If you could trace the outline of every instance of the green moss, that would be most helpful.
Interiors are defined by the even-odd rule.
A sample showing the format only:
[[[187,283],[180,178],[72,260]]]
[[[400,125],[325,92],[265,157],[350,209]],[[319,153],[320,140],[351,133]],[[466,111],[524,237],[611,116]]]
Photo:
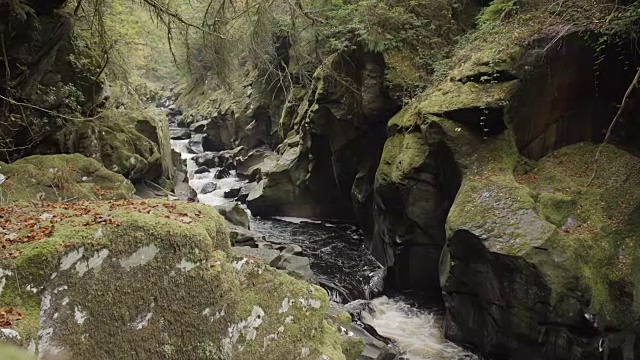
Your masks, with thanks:
[[[472,108],[499,108],[505,105],[511,93],[515,88],[516,82],[506,82],[491,84],[479,84],[472,82],[463,83],[458,81],[444,81],[431,90],[426,96],[426,99],[418,105],[421,113],[428,114],[440,114],[451,111]]]
[[[598,171],[592,183],[586,186],[592,174],[593,162],[597,149],[597,145],[577,144],[562,149],[540,160],[528,178],[529,186],[539,194],[538,198],[541,214],[559,228],[565,224],[569,216],[574,216],[578,223],[565,229],[553,244],[567,259],[565,266],[573,270],[575,275],[562,274],[563,277],[576,278],[575,282],[584,286],[591,298],[590,311],[598,316],[600,323],[619,328],[631,326],[640,313],[625,300],[634,297],[635,280],[639,275],[640,231],[637,208],[640,201],[640,161],[629,154],[612,146],[606,146],[598,163]],[[561,294],[565,293],[563,287],[571,286],[565,282],[554,289]]]
[[[71,153],[79,153],[99,161],[108,169],[118,173],[133,181],[137,181],[142,179],[155,180],[161,177],[169,179],[173,176],[170,159],[170,148],[155,125],[156,121],[149,113],[142,111],[122,111],[112,109],[101,114],[99,119],[68,124],[58,135],[61,151]],[[135,127],[141,123],[146,123],[152,126],[146,129],[148,137],[140,133]],[[159,143],[155,142],[162,139]]]
[[[27,353],[26,350],[7,344],[0,343],[0,357],[5,360],[35,360],[36,358],[35,356]]]
[[[388,139],[385,144],[379,167],[377,171],[376,177],[380,183],[389,183],[402,182],[404,177],[421,165],[426,161],[429,151],[425,138],[420,132],[411,132],[407,133],[398,133]]]
[[[41,200],[50,201],[74,200],[121,199],[130,198],[136,189],[123,177],[106,169],[96,161],[78,154],[70,155],[40,155],[24,158],[10,164],[0,163],[0,172],[9,178],[0,185],[0,195],[6,203],[21,201]]]
[[[337,330],[324,322],[328,306],[328,296],[322,288],[294,279],[260,262],[232,257],[225,221],[210,207],[198,204],[147,201],[133,202],[86,203],[64,210],[68,218],[60,219],[52,236],[34,243],[13,246],[5,251],[17,253],[17,258],[2,260],[1,269],[12,269],[0,298],[4,306],[17,307],[26,317],[15,327],[27,340],[36,339],[41,311],[57,311],[65,323],[56,325],[64,331],[57,331],[55,340],[81,358],[92,357],[104,348],[119,352],[112,358],[127,358],[130,351],[148,357],[235,359],[296,359],[306,352],[313,357],[327,355],[334,359],[344,359]],[[54,213],[55,207],[34,208],[18,204],[15,211],[31,211],[36,219],[41,212]],[[90,225],[96,214],[108,214],[113,219],[114,225],[98,224]],[[133,327],[147,311],[151,317],[142,330]],[[42,293],[50,298],[51,308],[40,309]],[[72,311],[86,313],[86,321],[77,324]],[[91,341],[81,340],[87,332],[92,334]],[[36,293],[24,290],[26,286],[37,289]],[[53,313],[44,316],[51,321]],[[86,209],[94,210],[85,216]],[[153,251],[146,255],[139,251]]]
[[[537,201],[540,207],[540,213],[546,220],[558,227],[562,227],[575,212],[577,204],[576,200],[569,196],[563,194],[551,193],[543,193],[538,196]]]
[[[341,346],[342,348],[342,352],[344,353],[346,360],[354,360],[358,359],[360,355],[364,352],[365,348],[364,341],[359,337],[348,337],[344,339]]]
[[[484,8],[478,17],[478,25],[483,26],[496,25],[506,13],[514,11],[518,8],[517,4],[517,0],[494,0],[490,5]]]

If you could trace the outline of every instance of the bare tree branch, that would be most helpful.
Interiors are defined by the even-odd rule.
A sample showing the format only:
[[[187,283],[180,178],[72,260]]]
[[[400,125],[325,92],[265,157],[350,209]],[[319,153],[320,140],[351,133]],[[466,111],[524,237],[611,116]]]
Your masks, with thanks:
[[[633,80],[627,90],[623,98],[622,102],[618,111],[616,115],[612,121],[608,129],[604,140],[599,147],[594,160],[594,168],[593,173],[590,179],[587,184],[588,187],[595,178],[597,170],[597,163],[600,156],[602,150],[609,140],[614,128],[616,124],[623,112],[630,96],[634,89],[638,86],[638,82],[640,81],[640,68],[638,68],[637,72]]]

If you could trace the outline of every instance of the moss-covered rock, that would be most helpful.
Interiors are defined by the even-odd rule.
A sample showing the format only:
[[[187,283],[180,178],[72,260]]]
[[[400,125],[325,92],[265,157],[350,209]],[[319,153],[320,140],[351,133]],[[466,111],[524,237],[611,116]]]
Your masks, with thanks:
[[[582,34],[571,32],[553,37],[532,23],[511,34],[507,29],[514,24],[477,31],[458,50],[448,77],[437,83],[389,122],[390,135],[376,176],[375,199],[376,229],[371,247],[375,256],[389,267],[397,285],[403,282],[423,290],[437,267],[425,265],[440,257],[439,275],[447,311],[445,331],[449,340],[472,345],[488,356],[524,359],[597,359],[599,347],[608,353],[623,352],[630,358],[638,355],[632,340],[639,322],[634,305],[638,303],[634,292],[637,283],[635,239],[639,233],[636,226],[638,158],[630,154],[637,148],[629,134],[637,134],[633,124],[621,125],[613,137],[631,152],[606,146],[595,181],[587,187],[597,149],[592,145],[572,145],[585,141],[597,140],[615,114],[606,105],[618,102],[626,86],[607,80],[607,88],[620,92],[617,100],[607,100],[611,94],[594,93],[583,82],[593,78],[593,61],[593,47],[588,38],[598,38],[597,33]],[[403,254],[405,250],[427,243],[424,239],[434,239],[430,251]],[[574,96],[579,89],[585,89],[586,98]],[[446,244],[441,256],[437,245]]]
[[[140,111],[108,110],[97,119],[71,123],[61,131],[43,147],[41,153],[78,153],[94,159],[102,163],[107,169],[121,174],[133,182],[137,182],[147,180],[162,183],[172,179],[173,175],[166,131],[166,124],[158,125],[156,120],[148,113]]]
[[[6,344],[0,344],[0,355],[3,359],[10,360],[35,360],[37,357],[32,354],[29,354],[26,350],[19,348],[15,346],[11,346]]]
[[[333,359],[345,359],[337,329],[326,321],[328,298],[325,290],[281,273],[258,261],[232,257],[225,222],[212,208],[203,205],[184,203],[116,201],[99,203],[56,204],[35,208],[27,203],[0,208],[1,213],[12,213],[15,220],[8,225],[18,234],[4,251],[1,263],[0,304],[20,310],[25,316],[15,327],[25,341],[34,343],[41,355],[53,354],[66,355],[74,359],[139,357],[177,359],[314,359],[323,356]],[[32,239],[35,229],[52,227],[45,237]],[[22,228],[22,218],[33,219],[38,225],[34,228]]]
[[[133,197],[134,189],[132,184],[122,176],[107,169],[97,161],[78,154],[71,155],[36,155],[21,159],[13,163],[7,164],[0,162],[0,173],[6,177],[5,181],[0,184],[0,194],[4,204],[21,201],[49,201],[98,200],[126,199]]]

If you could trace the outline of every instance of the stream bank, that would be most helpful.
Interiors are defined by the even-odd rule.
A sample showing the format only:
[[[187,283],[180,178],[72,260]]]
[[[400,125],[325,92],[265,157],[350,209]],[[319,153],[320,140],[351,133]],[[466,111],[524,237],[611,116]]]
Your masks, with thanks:
[[[261,258],[272,265],[295,276],[301,276],[325,288],[335,308],[350,311],[355,321],[346,331],[353,332],[365,340],[366,349],[359,359],[453,360],[470,360],[479,358],[444,339],[441,328],[443,318],[400,297],[389,298],[382,294],[385,273],[383,268],[369,253],[364,246],[364,237],[361,230],[347,222],[341,222],[289,217],[252,217],[246,205],[236,201],[230,194],[239,194],[250,183],[246,180],[239,178],[236,170],[229,170],[227,174],[222,167],[204,168],[196,164],[203,159],[231,157],[233,161],[217,161],[217,164],[241,162],[242,156],[235,159],[229,153],[243,153],[243,151],[215,152],[201,152],[191,139],[172,140],[173,149],[180,153],[184,161],[188,185],[195,193],[196,201],[216,207],[232,204],[240,207],[248,214],[248,230],[252,235],[249,243],[236,244],[233,251],[240,256]],[[175,134],[183,132],[173,124],[171,130]],[[226,177],[220,176],[224,172]]]

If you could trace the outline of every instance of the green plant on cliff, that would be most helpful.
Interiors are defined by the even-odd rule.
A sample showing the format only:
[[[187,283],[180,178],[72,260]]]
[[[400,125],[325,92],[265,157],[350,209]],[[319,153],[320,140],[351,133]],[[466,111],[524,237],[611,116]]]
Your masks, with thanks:
[[[516,11],[518,6],[516,0],[495,0],[487,7],[482,10],[478,17],[477,21],[479,26],[490,26],[496,24],[502,20],[506,16],[511,12]]]

